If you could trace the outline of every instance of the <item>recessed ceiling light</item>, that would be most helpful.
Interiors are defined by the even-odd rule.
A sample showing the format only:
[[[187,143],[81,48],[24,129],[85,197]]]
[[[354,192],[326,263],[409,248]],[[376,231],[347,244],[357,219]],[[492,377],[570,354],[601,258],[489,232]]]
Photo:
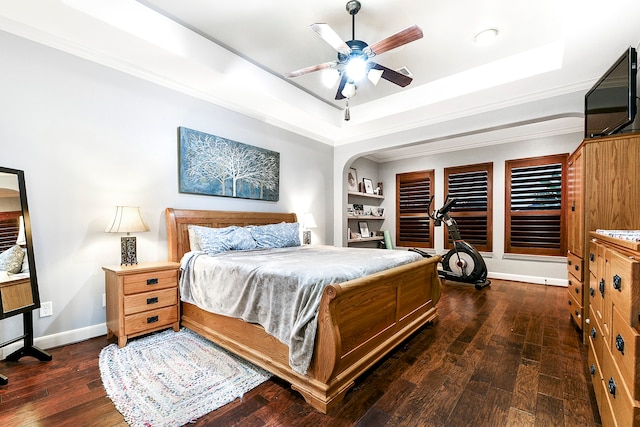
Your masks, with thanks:
[[[474,38],[475,43],[481,46],[485,46],[489,45],[494,42],[498,35],[499,31],[495,28],[491,28],[482,31],[475,35]]]

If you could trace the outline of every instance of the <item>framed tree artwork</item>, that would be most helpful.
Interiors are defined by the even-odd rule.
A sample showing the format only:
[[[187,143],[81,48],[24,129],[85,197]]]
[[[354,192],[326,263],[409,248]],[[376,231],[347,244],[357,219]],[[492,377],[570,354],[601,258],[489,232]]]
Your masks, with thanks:
[[[184,193],[273,201],[279,201],[279,153],[190,129],[183,127],[179,127],[179,192]]]

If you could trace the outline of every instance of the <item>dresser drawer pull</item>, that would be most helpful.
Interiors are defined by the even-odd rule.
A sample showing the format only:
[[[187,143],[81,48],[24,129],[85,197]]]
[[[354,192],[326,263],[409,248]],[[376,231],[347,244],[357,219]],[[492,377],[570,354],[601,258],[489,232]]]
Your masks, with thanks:
[[[605,280],[603,279],[601,279],[599,283],[599,290],[601,294],[602,298],[604,298],[605,290]]]
[[[158,322],[159,318],[158,316],[147,317],[147,322],[148,324]]]
[[[572,261],[570,260],[571,259],[567,260],[567,263],[569,266],[572,265]]]
[[[591,262],[593,262],[595,259],[595,255],[592,253],[590,253],[589,257]]]
[[[590,287],[590,291],[589,292],[591,297],[592,295],[592,298],[595,294],[595,289],[592,287]]]
[[[609,393],[613,395],[614,399],[616,396],[616,386],[615,382],[612,377],[611,377],[608,382],[608,389]]]
[[[575,265],[574,267],[576,271],[579,271],[579,265]]]
[[[577,318],[581,318],[581,317],[578,310],[575,310],[575,314]]]
[[[580,290],[578,286],[576,286],[575,289],[576,294],[579,294],[580,292]]]
[[[595,328],[592,328],[591,333],[591,335],[590,333],[592,339],[595,339],[596,337],[596,332]]]
[[[154,285],[158,284],[158,278],[153,278],[151,279],[147,279],[146,282],[147,285]]]
[[[596,371],[595,366],[594,364],[591,364],[589,370],[591,375],[595,375]]]
[[[568,300],[568,305],[572,305],[572,301],[570,300]]]
[[[619,334],[616,336],[615,345],[617,350],[621,352],[622,355],[624,355],[624,341],[623,337]]]
[[[613,280],[613,288],[621,292],[621,283],[622,279],[620,276],[616,275],[614,275]]]
[[[147,302],[148,305],[153,304],[159,303],[158,302],[158,297],[154,297],[152,298],[147,298],[146,302]]]

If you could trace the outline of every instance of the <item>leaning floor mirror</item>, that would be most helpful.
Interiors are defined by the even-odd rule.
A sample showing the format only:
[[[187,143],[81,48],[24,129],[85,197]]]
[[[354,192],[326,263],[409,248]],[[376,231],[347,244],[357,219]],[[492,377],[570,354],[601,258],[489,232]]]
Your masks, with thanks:
[[[34,251],[24,175],[24,171],[0,167],[0,319],[23,314],[23,335],[17,336],[0,343],[1,348],[19,341],[23,341],[23,347],[6,357],[6,361],[16,361],[25,356],[33,356],[42,361],[51,360],[51,356],[47,353],[33,345],[33,322],[32,311],[40,307]],[[8,379],[0,373],[0,385],[8,383]]]

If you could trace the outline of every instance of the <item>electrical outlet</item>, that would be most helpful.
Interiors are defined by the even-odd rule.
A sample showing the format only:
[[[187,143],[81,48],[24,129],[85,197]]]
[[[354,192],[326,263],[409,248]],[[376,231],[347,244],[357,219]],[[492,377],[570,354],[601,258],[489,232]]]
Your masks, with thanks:
[[[102,307],[106,307],[106,294],[102,294]]]
[[[45,302],[41,303],[40,313],[40,317],[45,317],[52,316],[53,313],[52,302]]]

